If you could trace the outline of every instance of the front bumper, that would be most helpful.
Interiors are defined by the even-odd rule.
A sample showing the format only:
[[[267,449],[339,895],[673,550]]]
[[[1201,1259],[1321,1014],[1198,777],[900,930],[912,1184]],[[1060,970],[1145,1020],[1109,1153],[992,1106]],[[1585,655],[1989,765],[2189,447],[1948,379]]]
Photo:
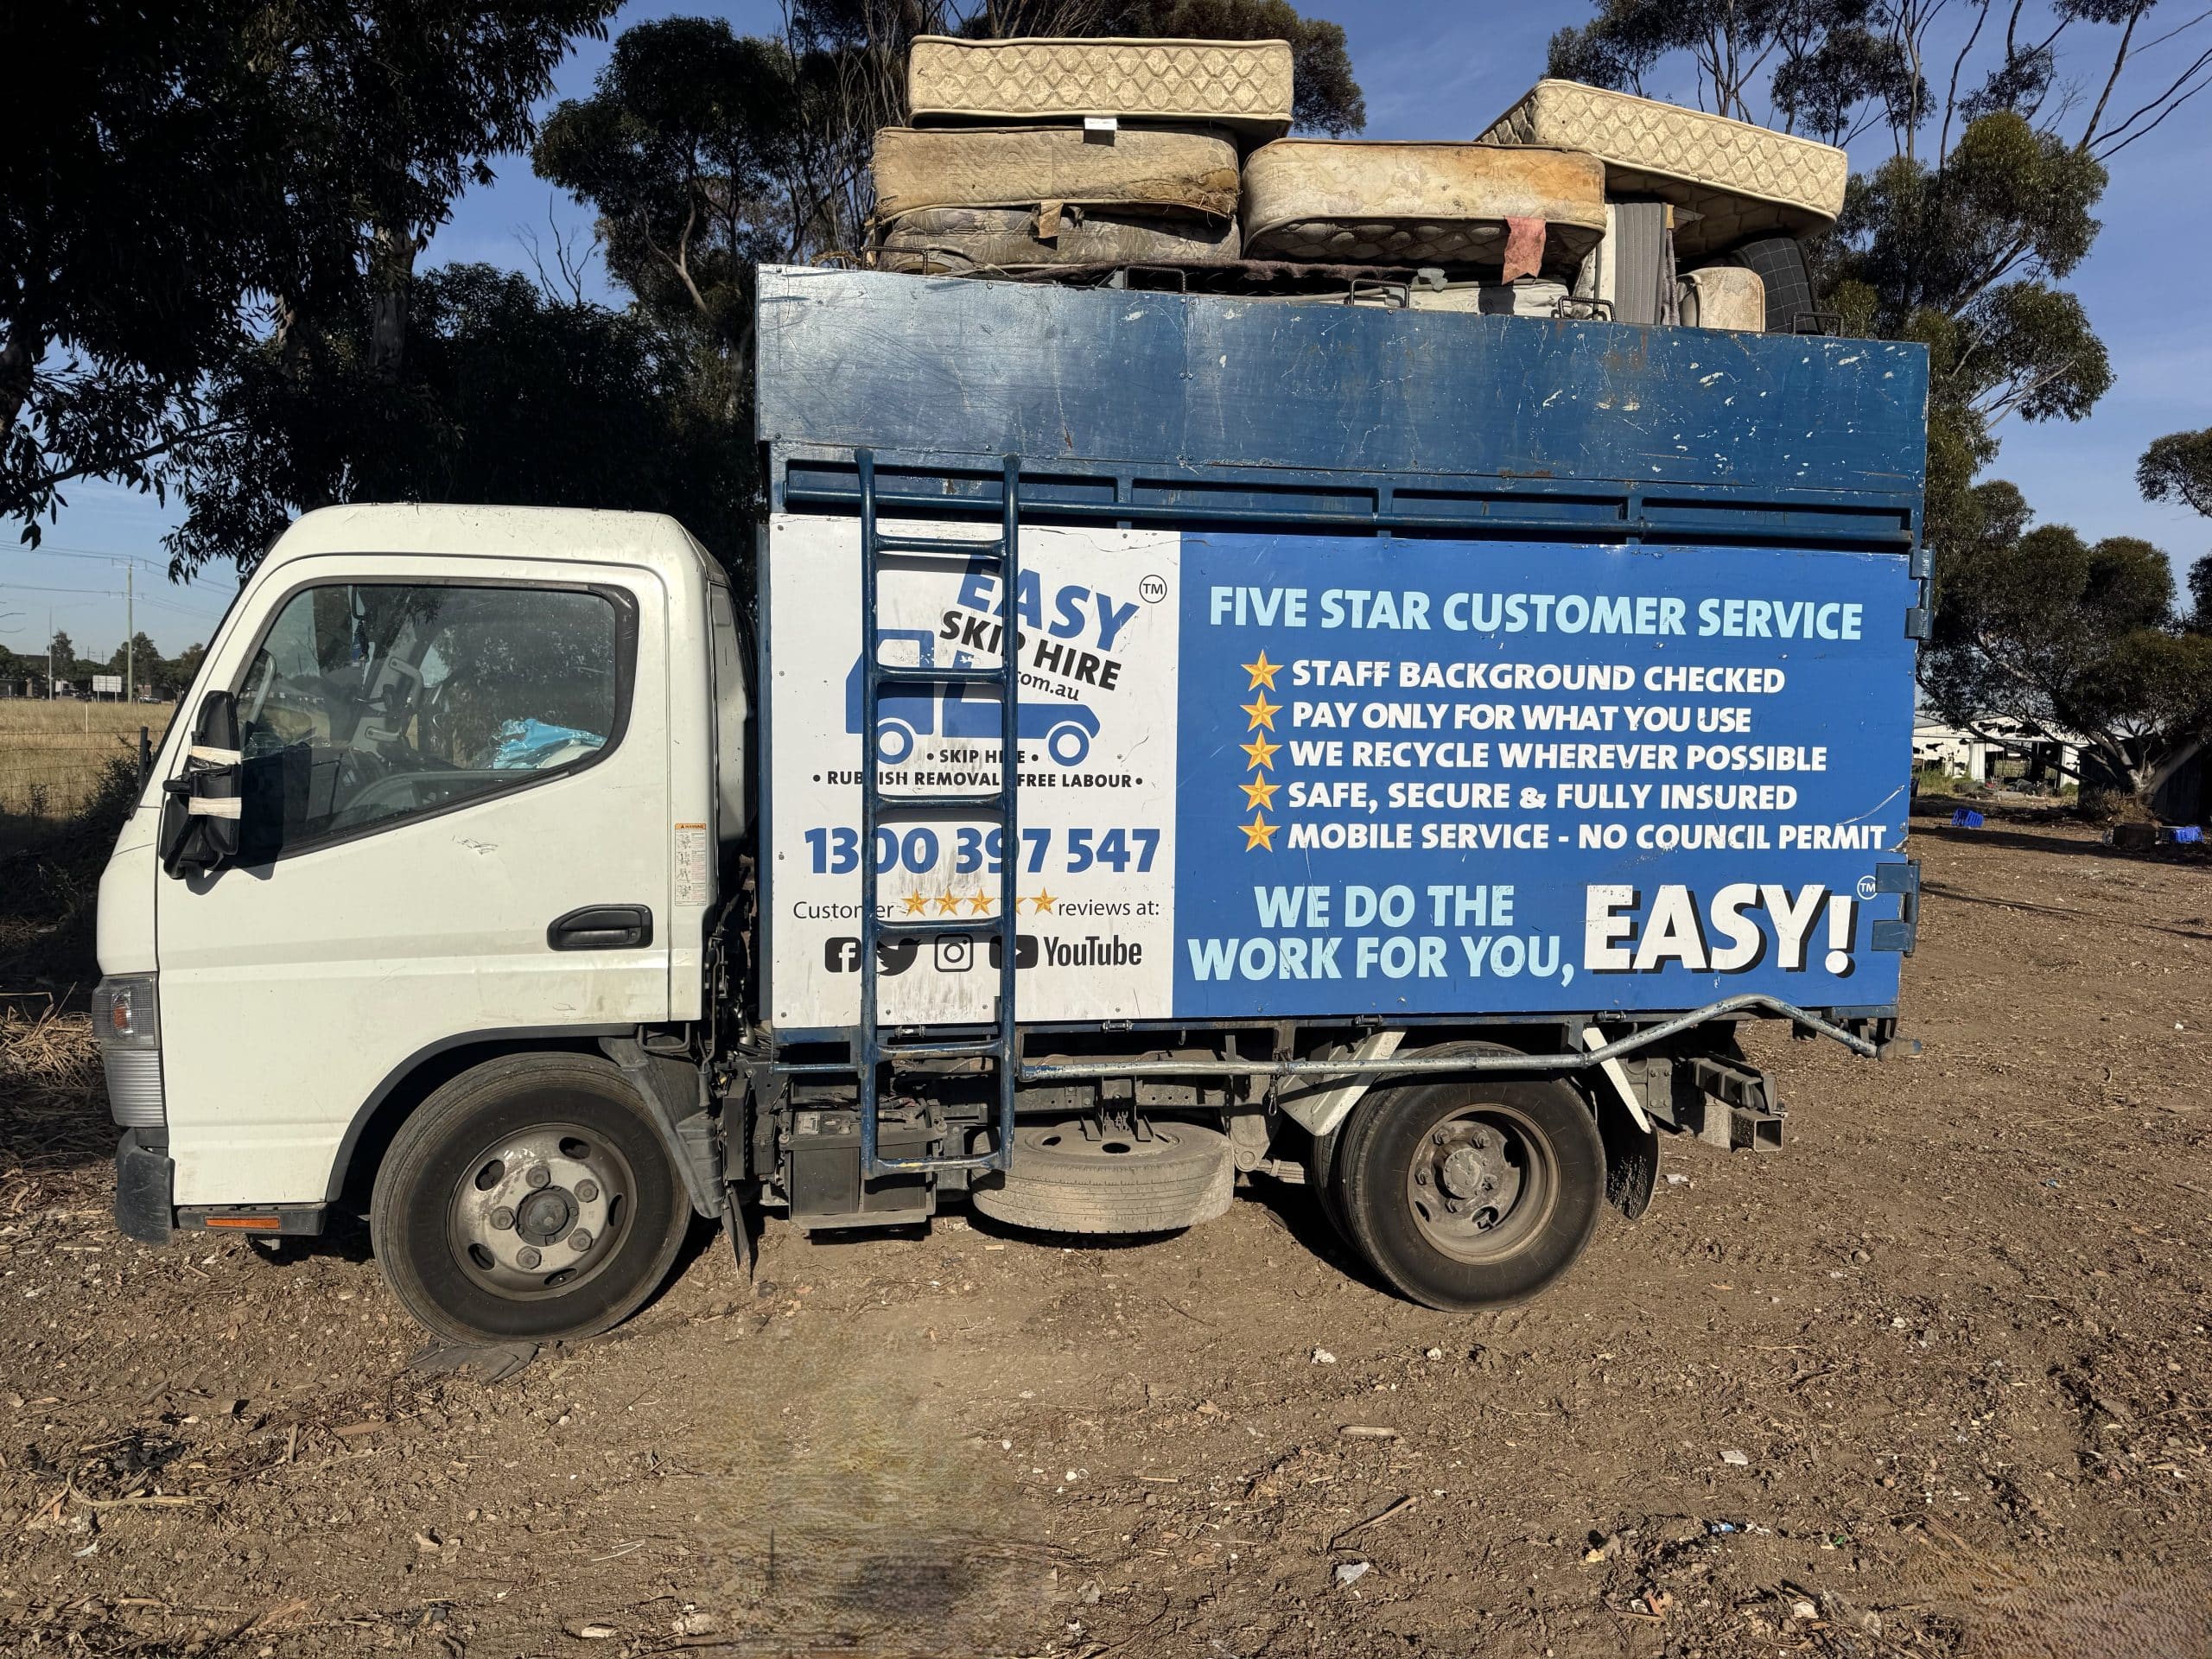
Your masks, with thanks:
[[[138,1129],[125,1130],[117,1147],[115,1214],[118,1230],[127,1237],[152,1244],[167,1244],[171,1237],[174,1218],[174,1163],[163,1149],[141,1145]]]

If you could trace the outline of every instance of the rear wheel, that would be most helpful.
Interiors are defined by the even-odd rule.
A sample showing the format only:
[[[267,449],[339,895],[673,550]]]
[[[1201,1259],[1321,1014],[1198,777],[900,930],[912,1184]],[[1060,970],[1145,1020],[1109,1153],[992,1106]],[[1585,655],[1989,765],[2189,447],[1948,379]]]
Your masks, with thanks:
[[[658,1132],[619,1071],[605,1060],[582,1055],[542,1054],[500,1058],[464,1073],[433,1093],[401,1128],[379,1170],[371,1206],[372,1245],[387,1282],[411,1315],[435,1335],[462,1342],[546,1341],[586,1338],[618,1324],[653,1294],[667,1274],[686,1232],[691,1211]]]
[[[1539,1294],[1567,1269],[1587,1243],[1605,1201],[1605,1166],[1602,1143],[1589,1109],[1572,1087],[1556,1080],[1476,1078],[1407,1084],[1370,1093],[1344,1125],[1329,1172],[1338,1207],[1357,1248],[1390,1283],[1414,1300],[1446,1311],[1467,1311],[1517,1301]]]

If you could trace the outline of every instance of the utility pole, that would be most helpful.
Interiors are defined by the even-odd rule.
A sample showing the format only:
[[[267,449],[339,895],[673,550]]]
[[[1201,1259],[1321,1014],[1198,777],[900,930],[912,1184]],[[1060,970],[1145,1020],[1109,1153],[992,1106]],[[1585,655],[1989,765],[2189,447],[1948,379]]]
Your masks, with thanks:
[[[137,702],[135,684],[135,563],[126,562],[126,673],[124,678],[124,700],[127,704]]]
[[[49,644],[48,652],[48,700],[54,700],[53,642],[54,633],[54,611],[49,607]]]

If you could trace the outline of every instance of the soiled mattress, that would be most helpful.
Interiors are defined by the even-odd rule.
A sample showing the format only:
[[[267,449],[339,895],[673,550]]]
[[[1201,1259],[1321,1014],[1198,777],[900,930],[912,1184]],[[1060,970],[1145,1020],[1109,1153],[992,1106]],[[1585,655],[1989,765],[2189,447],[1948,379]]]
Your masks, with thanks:
[[[1183,40],[1025,38],[980,41],[929,35],[914,40],[908,63],[908,99],[912,118],[924,124],[942,121],[1071,120],[1090,115],[1151,122],[1216,123],[1257,139],[1278,137],[1289,130],[1293,98],[1293,57],[1287,42]]]
[[[1174,264],[1228,264],[1238,260],[1241,244],[1236,223],[1070,207],[1058,215],[1056,234],[1047,238],[1038,211],[1026,208],[946,208],[918,210],[880,226],[875,250],[878,268],[912,274],[954,274],[1068,265]]]
[[[1681,320],[1682,326],[1740,332],[1764,333],[1766,317],[1766,297],[1764,282],[1757,272],[1741,266],[1715,266],[1688,272],[1681,276]]]
[[[1770,234],[1802,235],[1828,226],[1840,210],[1848,175],[1847,156],[1837,148],[1704,112],[1560,79],[1542,79],[1480,136],[1487,143],[1560,146],[1587,151],[1604,161],[1608,193],[1615,197],[1656,196],[1677,206],[1675,245],[1681,258],[1726,251],[1749,238]]]
[[[1243,207],[1247,257],[1338,264],[1502,264],[1512,220],[1541,220],[1544,229],[1543,270],[1570,270],[1602,238],[1605,225],[1604,168],[1593,157],[1567,149],[1456,143],[1382,143],[1296,139],[1278,141],[1253,152],[1245,163]]]
[[[1228,220],[1237,212],[1239,176],[1234,141],[1219,132],[1185,128],[1133,129],[1094,137],[1079,127],[925,129],[889,128],[877,131],[874,156],[877,218],[887,222],[926,208],[1033,207],[1052,203],[1132,209],[1154,215]]]

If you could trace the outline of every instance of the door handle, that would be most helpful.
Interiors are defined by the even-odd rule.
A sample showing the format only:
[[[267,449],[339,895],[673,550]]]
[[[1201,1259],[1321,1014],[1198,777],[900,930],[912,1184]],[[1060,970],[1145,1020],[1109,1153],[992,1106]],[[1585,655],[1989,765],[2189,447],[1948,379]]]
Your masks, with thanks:
[[[548,926],[547,944],[554,950],[614,950],[643,948],[652,944],[653,934],[652,912],[648,907],[638,905],[596,905],[578,908],[559,917]]]

